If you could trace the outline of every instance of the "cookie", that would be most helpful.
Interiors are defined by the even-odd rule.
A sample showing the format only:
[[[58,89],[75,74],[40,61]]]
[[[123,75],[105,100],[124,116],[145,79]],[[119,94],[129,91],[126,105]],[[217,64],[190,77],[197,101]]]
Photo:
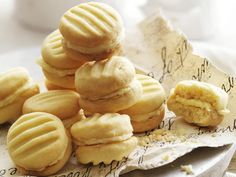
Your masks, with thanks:
[[[23,113],[25,114],[33,112],[44,112],[52,114],[56,116],[61,119],[61,120],[66,122],[66,127],[70,127],[73,123],[80,120],[80,116],[78,114],[80,107],[78,102],[79,100],[79,96],[76,92],[68,90],[53,90],[55,91],[50,91],[43,93],[38,94],[32,97],[25,102],[23,106]]]
[[[124,110],[120,111],[120,112],[124,114],[128,114],[130,116],[132,125],[134,129],[134,132],[143,132],[156,128],[164,118],[165,109],[163,105],[165,100],[165,93],[164,89],[158,81],[148,76],[140,74],[136,74],[136,77],[140,83],[141,83],[143,92],[141,98],[132,106]]]
[[[114,56],[110,59],[96,62],[90,62],[86,63],[82,66],[76,71],[75,80],[75,86],[77,91],[80,95],[80,104],[83,109],[90,112],[97,113],[116,112],[129,107],[134,104],[141,97],[142,91],[141,85],[135,77],[135,71],[134,67],[131,62],[127,59],[123,57],[118,56]]]
[[[124,32],[123,23],[119,14],[113,8],[106,4],[98,2],[89,2],[87,3],[82,3],[68,10],[61,18],[59,27],[60,31],[64,38],[63,42],[65,50],[70,57],[76,60],[83,56],[87,60],[99,60],[107,58],[118,51],[120,51],[121,42],[124,36]]]
[[[8,71],[4,73],[0,74],[0,86],[1,84],[0,91],[0,124],[2,124],[8,122],[14,122],[17,118],[21,116],[22,112],[22,107],[25,101],[26,100],[32,96],[38,93],[39,93],[39,88],[38,84],[34,83],[31,78],[30,78],[27,70],[23,68],[19,67],[20,68],[15,68]]]
[[[10,128],[7,135],[7,145],[9,154],[11,158],[22,174],[26,175],[47,176],[55,173],[61,169],[66,163],[70,157],[72,151],[72,147],[70,138],[67,133],[60,119],[53,115],[47,113],[38,112],[32,113],[21,116]]]
[[[208,83],[191,80],[186,80],[178,83],[174,89],[172,89],[169,97],[167,101],[167,105],[169,110],[173,111],[176,115],[182,117],[186,122],[195,124],[202,127],[211,126],[216,126],[221,123],[223,119],[225,114],[229,113],[229,110],[227,109],[228,99],[228,95],[225,91],[220,88]]]
[[[116,113],[107,113],[105,114],[95,114],[84,119],[74,124],[71,128],[71,134],[75,143],[78,145],[78,149],[76,151],[76,155],[79,162],[85,164],[92,162],[95,165],[102,162],[106,164],[110,163],[114,160],[122,160],[123,157],[127,157],[135,148],[137,144],[137,137],[132,137],[133,133],[132,134],[133,129],[131,125],[129,115],[123,115]]]

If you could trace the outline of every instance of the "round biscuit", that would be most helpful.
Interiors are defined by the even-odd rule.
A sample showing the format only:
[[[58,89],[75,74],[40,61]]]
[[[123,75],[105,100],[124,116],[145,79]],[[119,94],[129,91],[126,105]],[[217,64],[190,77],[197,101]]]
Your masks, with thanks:
[[[135,76],[135,71],[134,67],[130,61],[127,58],[119,56],[114,56],[110,59],[104,60],[96,62],[88,62],[83,65],[76,71],[75,78],[75,86],[78,93],[82,95],[90,98],[103,96],[128,86]]]
[[[122,33],[123,25],[120,15],[110,6],[103,3],[97,2],[90,2],[86,3],[82,3],[70,9],[63,15],[61,19],[59,28],[61,33],[65,39],[65,40],[78,46],[91,48],[96,46],[103,45],[108,45],[116,41],[120,34]]]
[[[35,171],[43,171],[48,167],[53,165],[57,163],[65,156],[67,150],[68,144],[69,139],[64,127],[60,119],[53,115],[47,113],[37,112],[36,113],[32,113],[21,116],[10,128],[7,135],[7,145],[9,154],[14,163],[18,166],[26,170]],[[59,166],[61,167],[67,162],[65,161],[63,165]]]

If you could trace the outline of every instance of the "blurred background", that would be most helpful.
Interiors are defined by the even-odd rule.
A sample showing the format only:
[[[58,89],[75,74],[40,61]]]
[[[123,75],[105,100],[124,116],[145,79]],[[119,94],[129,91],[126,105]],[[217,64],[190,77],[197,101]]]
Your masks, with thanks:
[[[188,37],[192,41],[196,41],[219,46],[230,49],[236,50],[236,9],[236,0],[163,0],[102,0],[110,4],[120,12],[123,17],[126,27],[131,27],[143,19],[144,17],[153,13],[159,9],[161,9],[165,16],[170,19],[174,26],[182,30]],[[47,34],[57,28],[60,17],[67,9],[81,2],[87,2],[84,0],[0,0],[0,54],[22,48],[40,46],[43,40]]]

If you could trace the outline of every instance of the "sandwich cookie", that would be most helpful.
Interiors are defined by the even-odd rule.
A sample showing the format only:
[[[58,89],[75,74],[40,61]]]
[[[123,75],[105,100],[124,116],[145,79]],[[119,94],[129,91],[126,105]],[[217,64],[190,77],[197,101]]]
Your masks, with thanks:
[[[220,88],[208,83],[191,80],[186,80],[178,83],[174,89],[172,89],[169,97],[167,101],[167,105],[169,110],[173,111],[177,116],[181,116],[186,122],[195,124],[202,127],[211,126],[216,126],[221,123],[223,119],[225,114],[229,113],[229,110],[227,109],[228,99],[228,95],[225,91]]]
[[[71,128],[71,134],[75,143],[78,145],[78,149],[76,151],[76,156],[79,162],[85,164],[92,162],[95,166],[96,165],[102,162],[106,164],[110,163],[114,160],[122,160],[123,157],[127,157],[135,148],[137,145],[137,138],[132,136],[133,129],[128,115],[123,115],[116,113],[107,113],[103,115],[101,114],[95,114],[74,124]]]
[[[51,114],[45,113],[37,112],[35,113],[25,114],[18,119],[10,128],[8,132],[7,139],[7,145],[9,154],[11,158],[21,173],[25,175],[42,176],[48,176],[57,172],[64,166],[69,159],[72,152],[72,145],[71,140],[66,131],[60,119],[55,116]]]
[[[42,69],[44,74],[47,80],[49,80],[51,84],[64,88],[74,89],[74,76],[75,72],[85,61],[81,60],[77,60],[77,61],[71,59],[65,52],[62,46],[62,38],[63,38],[58,29],[47,36],[43,43],[42,48],[41,55],[42,53],[42,58],[36,62],[42,67]]]
[[[44,112],[52,114],[56,116],[61,119],[66,128],[70,128],[72,124],[80,120],[80,116],[78,113],[80,109],[79,102],[79,96],[76,92],[68,90],[53,90],[55,91],[50,91],[43,93],[38,94],[32,97],[25,102],[23,106],[23,114],[25,114],[33,112]]]
[[[86,60],[99,60],[108,58],[115,54],[119,54],[121,50],[121,42],[124,37],[123,23],[119,14],[113,8],[106,4],[98,2],[90,2],[86,3],[82,3],[68,10],[61,18],[59,27],[60,31],[64,38],[63,41],[63,46],[66,52],[69,56],[75,60],[82,58]]]
[[[81,95],[79,100],[81,108],[89,112],[93,113],[97,113],[116,112],[127,108],[135,104],[142,94],[142,87],[139,81],[135,77],[135,71],[134,67],[131,62],[127,59],[123,57],[118,56],[114,56],[110,59],[94,62],[88,62],[83,65],[76,71],[75,85],[77,92]]]
[[[130,115],[131,121],[134,131],[138,133],[147,131],[156,128],[160,123],[163,120],[165,111],[164,105],[165,97],[165,92],[163,88],[160,83],[156,80],[148,76],[139,74],[136,74],[136,77],[141,84],[142,86],[143,93],[141,97],[137,102],[137,103],[127,109],[121,111],[121,113]]]
[[[0,124],[2,124],[8,122],[13,122],[19,117],[22,115],[22,107],[25,101],[26,100],[30,97],[38,93],[39,93],[39,88],[38,84],[34,83],[30,77],[28,72],[26,69],[19,67],[20,68],[15,68],[8,71],[0,74]]]

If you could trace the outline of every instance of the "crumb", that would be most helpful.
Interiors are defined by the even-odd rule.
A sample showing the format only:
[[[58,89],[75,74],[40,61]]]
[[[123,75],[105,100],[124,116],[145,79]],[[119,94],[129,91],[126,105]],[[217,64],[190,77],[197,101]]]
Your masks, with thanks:
[[[182,165],[180,166],[181,170],[182,171],[186,172],[187,175],[193,175],[194,174],[193,170],[192,165]]]
[[[164,161],[168,161],[169,159],[169,155],[167,154],[165,155],[163,155],[162,158]]]
[[[215,134],[210,135],[213,137],[214,137],[218,136]]]
[[[150,135],[146,136],[138,137],[139,141],[139,145],[142,146],[151,146],[151,142],[159,141],[166,142],[173,142],[177,140],[181,141],[182,142],[186,141],[186,139],[182,133],[172,130],[159,129],[150,133]]]

